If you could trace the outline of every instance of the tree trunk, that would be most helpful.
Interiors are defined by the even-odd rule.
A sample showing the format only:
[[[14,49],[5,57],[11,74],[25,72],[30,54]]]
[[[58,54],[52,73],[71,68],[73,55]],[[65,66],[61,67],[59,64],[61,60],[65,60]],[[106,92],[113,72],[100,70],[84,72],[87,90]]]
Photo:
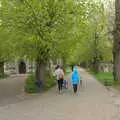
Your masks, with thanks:
[[[114,80],[116,81],[120,81],[120,49],[118,52],[117,50],[114,54],[114,69],[113,67],[114,71],[113,69]]]
[[[99,71],[98,69],[99,65],[99,62],[98,61],[94,61],[92,67],[93,71],[96,73],[100,72]]]
[[[0,62],[0,74],[4,74],[4,62]]]
[[[113,70],[114,80],[116,81],[120,81],[120,0],[116,0],[115,3],[115,7],[116,11],[115,16],[116,14],[115,27],[114,34],[114,38],[113,53],[113,60],[114,66]]]
[[[97,73],[99,72],[98,67],[99,67],[99,63],[102,58],[101,56],[102,56],[99,50],[99,43],[100,45],[99,40],[99,35],[96,31],[95,33],[94,38],[94,46],[93,51],[94,49],[93,53],[94,51],[93,62],[92,67],[94,72]]]
[[[43,89],[44,85],[45,77],[45,64],[40,62],[41,61],[37,61],[36,64],[36,74],[37,84],[39,88]]]

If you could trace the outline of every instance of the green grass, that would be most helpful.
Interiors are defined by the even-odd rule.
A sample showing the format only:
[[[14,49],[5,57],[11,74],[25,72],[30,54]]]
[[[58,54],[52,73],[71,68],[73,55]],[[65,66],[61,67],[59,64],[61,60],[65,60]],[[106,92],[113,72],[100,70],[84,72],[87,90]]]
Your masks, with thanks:
[[[115,88],[120,88],[120,81],[118,82],[113,82],[112,86]]]
[[[113,74],[111,73],[93,73],[93,74],[97,79],[98,80],[103,84],[107,86],[112,86],[113,82]]]
[[[34,74],[30,74],[26,80],[26,84],[24,89],[26,93],[36,93],[48,90],[49,89],[54,85],[56,84],[56,81],[54,77],[47,77],[47,78],[44,84],[44,88],[42,89],[39,88],[36,83],[37,83],[36,79]]]
[[[90,69],[85,69],[87,73],[88,72],[93,75],[94,75],[97,80],[101,83],[106,86],[111,86],[115,88],[120,88],[120,81],[116,82],[113,80],[113,74],[109,72],[110,73],[95,73],[90,70]]]
[[[111,73],[96,73],[98,74],[93,73],[93,74],[97,79],[99,81],[106,86],[111,86],[115,88],[120,88],[120,82],[119,81],[117,82],[113,81],[113,74]]]
[[[71,68],[69,67],[67,67],[65,71],[67,72],[65,73],[71,73]]]

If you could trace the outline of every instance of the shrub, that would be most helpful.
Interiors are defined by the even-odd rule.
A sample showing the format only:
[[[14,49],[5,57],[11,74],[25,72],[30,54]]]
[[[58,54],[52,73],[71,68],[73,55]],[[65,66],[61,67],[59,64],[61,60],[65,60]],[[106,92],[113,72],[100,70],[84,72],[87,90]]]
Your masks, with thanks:
[[[40,92],[40,88],[37,86],[36,82],[37,82],[34,74],[30,74],[26,80],[25,91],[25,92],[30,93],[35,93]]]
[[[112,80],[108,79],[104,79],[104,85],[107,86],[112,86],[113,82]]]
[[[56,82],[55,77],[51,76],[47,76],[46,79],[46,80],[43,87],[45,88],[41,89],[40,89],[37,84],[37,81],[34,74],[30,74],[27,79],[26,82],[25,88],[25,92],[30,93],[37,93],[43,90],[43,91],[47,90],[56,84]]]
[[[47,78],[45,82],[44,89],[45,90],[47,90],[56,84],[56,77],[52,76],[47,76]]]
[[[7,74],[0,74],[0,79],[1,79],[9,77],[9,75]]]

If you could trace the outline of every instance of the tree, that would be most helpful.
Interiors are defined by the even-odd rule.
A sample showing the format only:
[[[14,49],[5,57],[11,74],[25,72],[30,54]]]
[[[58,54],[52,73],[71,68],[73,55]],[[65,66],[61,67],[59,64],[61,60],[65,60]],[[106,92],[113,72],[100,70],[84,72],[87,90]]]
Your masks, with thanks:
[[[10,35],[7,30],[2,29],[0,25],[0,74],[4,74],[4,63],[8,61],[9,60],[10,61],[14,56],[13,49],[12,48],[13,46],[10,42],[9,44],[10,36]]]
[[[10,42],[14,42],[14,47],[16,50],[15,52],[17,56],[23,56],[29,59],[37,61],[36,62],[36,78],[40,84],[41,88],[43,84],[44,86],[45,72],[45,66],[51,57],[53,53],[55,45],[58,41],[54,38],[56,38],[56,34],[58,34],[58,28],[59,28],[63,25],[65,16],[67,15],[66,9],[66,5],[67,5],[69,1],[67,2],[63,1],[51,0],[46,0],[42,1],[38,0],[12,0],[13,1],[6,0],[2,0],[2,5],[1,9],[2,17],[2,25],[5,29],[7,28],[10,34],[11,33],[15,35],[10,37],[12,37],[12,41],[8,41]]]
[[[88,40],[95,39],[93,38],[95,37],[91,38],[92,34],[94,34],[94,31],[98,32],[98,29],[100,29],[100,27],[96,29],[95,27],[98,26],[98,24],[100,21],[99,19],[97,22],[93,22],[94,17],[99,13],[102,8],[101,4],[85,0],[87,1],[80,0],[82,1],[76,1],[78,2],[74,3],[67,19],[67,21],[64,26],[64,28],[60,29],[63,31],[57,36],[61,36],[59,37],[63,40],[60,40],[60,44],[58,44],[57,49],[59,46],[59,50],[64,49],[64,51],[60,51],[58,52],[62,58],[63,58],[65,62],[66,60],[70,62],[71,61],[72,63],[80,61],[79,60],[80,52],[79,51],[83,51],[81,53],[83,53],[84,45],[85,42],[86,44],[90,41]],[[99,26],[103,26],[101,24],[104,22],[100,23]],[[79,52],[78,54],[77,51]],[[92,16],[93,16],[92,18],[91,17]],[[92,21],[90,20],[92,19]],[[87,54],[86,52],[85,54]],[[92,23],[92,26],[91,24]]]
[[[114,79],[115,81],[119,81],[120,79],[120,11],[119,13],[120,9],[120,1],[119,0],[115,0],[115,10],[116,8],[115,15],[116,16],[115,23],[114,38],[113,52],[114,66]]]
[[[106,14],[104,13],[103,4],[99,2],[95,2],[95,4],[92,0],[92,4],[90,1],[90,3],[86,5],[88,9],[83,12],[87,14],[82,14],[82,20],[79,20],[77,23],[77,31],[79,31],[78,34],[78,38],[79,42],[78,42],[76,47],[71,58],[72,60],[72,62],[91,62],[93,66],[92,65],[93,70],[97,72],[98,70],[98,63],[102,61],[111,61],[112,59],[112,43],[109,39],[108,37],[107,20]],[[75,58],[76,60],[73,59]]]

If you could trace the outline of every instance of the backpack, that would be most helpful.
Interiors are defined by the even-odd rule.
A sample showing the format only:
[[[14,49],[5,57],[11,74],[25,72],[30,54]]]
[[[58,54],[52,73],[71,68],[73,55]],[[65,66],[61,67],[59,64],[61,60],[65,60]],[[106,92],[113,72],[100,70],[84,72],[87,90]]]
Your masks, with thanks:
[[[59,74],[59,79],[63,79],[64,77],[63,73],[60,71]]]

